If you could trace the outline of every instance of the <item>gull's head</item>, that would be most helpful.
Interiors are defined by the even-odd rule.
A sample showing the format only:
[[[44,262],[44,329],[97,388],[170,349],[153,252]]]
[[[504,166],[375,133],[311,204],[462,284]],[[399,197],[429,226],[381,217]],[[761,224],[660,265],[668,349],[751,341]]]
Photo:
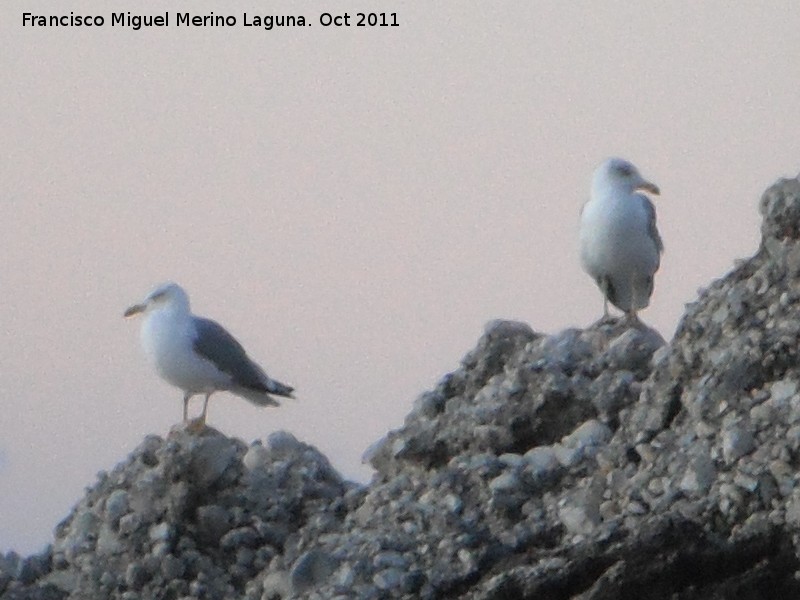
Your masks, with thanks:
[[[659,188],[653,183],[644,179],[637,168],[629,161],[619,158],[610,158],[605,161],[595,170],[592,187],[594,194],[609,189],[623,191],[631,193],[640,189],[657,195],[661,194]]]
[[[124,317],[129,318],[141,313],[149,313],[155,311],[166,309],[176,310],[188,313],[189,309],[189,301],[188,296],[184,290],[177,284],[172,282],[168,282],[158,286],[146,296],[142,302],[129,307],[124,313]]]

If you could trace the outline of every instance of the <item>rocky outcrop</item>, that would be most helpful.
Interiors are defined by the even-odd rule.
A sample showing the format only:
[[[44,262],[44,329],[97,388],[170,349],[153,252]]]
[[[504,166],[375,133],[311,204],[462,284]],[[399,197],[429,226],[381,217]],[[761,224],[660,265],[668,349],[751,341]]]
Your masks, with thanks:
[[[800,595],[800,487],[797,474],[800,451],[800,180],[779,181],[761,199],[763,241],[756,255],[704,290],[688,309],[671,343],[644,326],[611,321],[547,336],[514,322],[493,322],[459,367],[417,400],[404,425],[368,449],[367,457],[377,472],[364,488],[343,481],[319,452],[284,432],[249,446],[209,429],[201,434],[176,429],[165,439],[149,437],[111,473],[103,474],[57,530],[51,547],[40,556],[0,556],[0,598],[106,598],[143,599],[244,598],[251,600],[291,598],[658,599],[788,598]]]
[[[37,586],[75,598],[231,598],[243,596],[249,583],[282,553],[288,539],[302,527],[330,522],[339,523],[350,509],[345,502],[360,495],[351,485],[344,483],[323,455],[284,432],[271,435],[265,447],[257,442],[249,446],[209,428],[199,434],[182,429],[173,431],[166,440],[151,435],[109,474],[100,474],[98,482],[75,507],[69,517],[56,528],[54,543],[36,567],[25,567],[25,561],[17,561],[16,570],[35,572],[21,580],[35,580]]]

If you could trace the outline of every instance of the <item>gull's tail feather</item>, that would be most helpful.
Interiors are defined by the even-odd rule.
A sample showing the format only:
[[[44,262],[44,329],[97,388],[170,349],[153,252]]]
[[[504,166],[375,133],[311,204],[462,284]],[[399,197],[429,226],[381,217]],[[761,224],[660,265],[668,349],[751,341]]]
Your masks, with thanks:
[[[280,403],[266,392],[262,390],[257,390],[249,388],[239,388],[231,391],[235,394],[258,406],[267,407],[276,407],[280,406]]]
[[[267,385],[267,389],[268,393],[290,398],[295,398],[292,394],[294,388],[278,381],[272,379],[268,379]]]
[[[280,406],[280,402],[271,396],[273,395],[294,398],[292,393],[295,388],[264,376],[263,386],[257,389],[246,387],[239,387],[231,391],[251,402],[259,406]]]

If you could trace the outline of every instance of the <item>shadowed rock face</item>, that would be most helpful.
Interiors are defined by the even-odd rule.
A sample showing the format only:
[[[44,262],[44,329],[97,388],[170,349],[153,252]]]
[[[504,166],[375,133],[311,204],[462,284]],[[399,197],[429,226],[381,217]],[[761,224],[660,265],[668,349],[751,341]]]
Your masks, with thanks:
[[[797,355],[800,320],[800,180],[786,180],[768,189],[761,202],[763,241],[757,254],[705,289],[687,311],[672,342],[667,345],[655,331],[612,321],[544,336],[519,323],[493,322],[456,370],[418,398],[404,425],[372,446],[367,455],[377,474],[365,488],[344,482],[319,452],[284,432],[249,446],[209,429],[199,436],[178,429],[165,438],[149,437],[109,474],[103,474],[56,530],[52,546],[40,556],[0,556],[0,598],[117,598],[121,599],[282,598],[666,599],[764,599],[798,597],[800,520],[800,366]]]

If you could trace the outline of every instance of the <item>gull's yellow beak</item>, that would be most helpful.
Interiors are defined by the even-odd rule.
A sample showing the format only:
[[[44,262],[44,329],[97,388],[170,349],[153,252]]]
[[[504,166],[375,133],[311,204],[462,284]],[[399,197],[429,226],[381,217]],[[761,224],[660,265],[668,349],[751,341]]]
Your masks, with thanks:
[[[660,195],[660,191],[657,185],[647,181],[644,181],[635,188],[641,190],[647,191],[655,195]]]
[[[124,314],[124,318],[129,318],[134,316],[145,311],[147,305],[141,304],[137,304],[132,306],[125,310]]]

